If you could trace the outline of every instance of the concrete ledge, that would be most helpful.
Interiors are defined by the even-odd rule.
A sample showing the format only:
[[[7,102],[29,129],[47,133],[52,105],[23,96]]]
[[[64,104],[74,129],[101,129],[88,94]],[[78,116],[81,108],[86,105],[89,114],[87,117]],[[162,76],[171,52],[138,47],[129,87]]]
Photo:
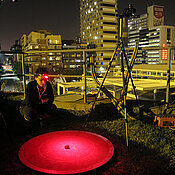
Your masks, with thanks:
[[[83,95],[77,94],[65,94],[63,95],[62,95],[55,97],[54,103],[57,107],[58,108],[69,110],[76,111],[82,111],[86,113],[88,113],[90,111],[91,105],[87,103],[83,103]]]
[[[54,105],[55,104],[57,108],[62,109],[70,110],[75,111],[81,111],[85,113],[89,113],[91,108],[92,104],[87,104],[89,103],[85,104],[83,103],[69,102],[64,102],[54,101]]]

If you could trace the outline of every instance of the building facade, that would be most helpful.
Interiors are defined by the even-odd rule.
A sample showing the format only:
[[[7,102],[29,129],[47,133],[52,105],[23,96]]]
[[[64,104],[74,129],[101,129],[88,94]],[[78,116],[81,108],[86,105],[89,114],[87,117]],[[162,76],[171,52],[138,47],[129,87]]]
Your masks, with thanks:
[[[53,70],[57,68],[62,67],[62,54],[54,51],[59,50],[62,48],[61,39],[61,35],[54,35],[50,32],[46,30],[37,30],[39,31],[34,31],[32,32],[28,35],[24,34],[20,39],[20,43],[22,47],[23,52],[27,52],[30,51],[31,53],[25,55],[25,63],[28,65],[29,69],[29,73],[34,73],[36,69],[40,66],[42,66],[46,67],[51,70]],[[51,51],[49,52],[43,52],[45,51]],[[42,52],[37,52],[39,51],[44,51]]]
[[[64,52],[62,53],[63,59],[63,68],[66,69],[82,69],[83,67],[83,52],[78,52],[73,50],[82,49],[86,49],[87,45],[83,45],[80,43],[80,39],[76,37],[75,40],[62,40],[62,50],[66,52]],[[68,51],[71,50],[71,52]]]
[[[114,49],[116,46],[118,39],[118,16],[117,18],[118,12],[118,0],[81,0],[80,3],[80,30],[81,38],[82,42],[87,44],[90,45],[95,45],[97,49],[100,48],[110,48]],[[110,59],[112,54],[112,52],[97,52],[96,55],[96,65],[100,67],[100,66],[104,66],[108,65]]]
[[[132,18],[128,20],[128,47],[134,47],[135,43],[135,39],[139,41],[139,48],[152,47],[161,47],[174,46],[175,44],[175,27],[173,26],[168,26],[164,25],[164,7],[162,6],[157,5],[153,5],[147,8],[147,13],[142,15],[138,18]],[[167,51],[166,49],[160,50],[148,50],[140,49],[137,56],[136,61],[137,64],[143,63],[156,64],[161,63],[167,59]],[[174,59],[174,52],[172,49],[172,59]],[[130,57],[132,53],[130,52],[128,53],[129,57]]]
[[[37,30],[39,31],[34,31],[32,32],[28,35],[24,34],[20,39],[20,44],[22,47],[22,51],[28,53],[26,52],[31,52],[27,54],[25,54],[25,64],[27,64],[29,69],[29,73],[33,74],[38,67],[41,66],[47,67],[47,69],[51,72],[55,72],[59,71],[63,69],[81,69],[83,66],[82,62],[83,58],[83,56],[82,52],[73,52],[72,50],[79,49],[83,47],[80,43],[76,43],[73,39],[70,43],[70,40],[64,41],[61,40],[61,35],[51,34],[52,33],[46,30]],[[69,52],[70,49],[71,51]]]

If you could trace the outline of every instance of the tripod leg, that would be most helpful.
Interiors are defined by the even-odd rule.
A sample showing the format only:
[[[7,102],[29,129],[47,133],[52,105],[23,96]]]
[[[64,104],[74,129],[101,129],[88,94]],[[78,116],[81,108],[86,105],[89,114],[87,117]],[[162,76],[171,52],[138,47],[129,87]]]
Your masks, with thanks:
[[[129,77],[127,77],[131,79],[132,86],[134,90],[134,94],[136,98],[137,104],[139,108],[139,113],[140,111],[140,106],[139,101],[137,97],[136,87],[135,87],[133,79],[131,72],[131,69],[128,63],[127,57],[125,51],[125,49],[122,50],[124,50],[124,54],[125,60],[129,74]]]
[[[125,55],[123,46],[122,44],[121,55],[121,68],[123,80],[123,93],[124,91],[123,95],[122,99],[123,97],[123,103],[125,114],[125,130],[126,144],[127,148],[129,146],[128,135],[128,122],[127,115],[126,100],[127,92],[126,83],[126,79],[124,73],[124,57]]]
[[[86,119],[84,126],[86,126],[86,124],[92,112],[92,110],[93,110],[98,96],[103,86],[105,80],[109,71],[113,61],[115,57],[117,51],[120,46],[120,43],[118,43],[117,46],[114,51],[110,61],[107,68],[105,75],[101,83],[97,93],[96,95],[93,103],[89,114]]]

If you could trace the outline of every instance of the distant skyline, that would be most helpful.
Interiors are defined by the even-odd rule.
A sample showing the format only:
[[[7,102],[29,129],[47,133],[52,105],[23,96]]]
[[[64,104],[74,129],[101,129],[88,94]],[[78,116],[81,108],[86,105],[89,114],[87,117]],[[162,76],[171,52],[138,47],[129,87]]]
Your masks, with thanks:
[[[12,3],[11,0],[6,0],[0,7],[0,41],[2,50],[9,50],[12,45],[24,34],[28,34],[33,31],[40,30],[48,30],[55,34],[60,34],[62,37],[62,39],[74,39],[78,35],[80,31],[79,8],[79,0],[19,0],[15,3]],[[129,3],[131,3],[137,11],[137,14],[141,15],[146,13],[147,6],[152,4],[161,5],[165,6],[165,24],[175,26],[174,11],[175,5],[175,1],[171,0],[118,0],[119,8],[119,13],[123,11],[124,8],[127,8]]]

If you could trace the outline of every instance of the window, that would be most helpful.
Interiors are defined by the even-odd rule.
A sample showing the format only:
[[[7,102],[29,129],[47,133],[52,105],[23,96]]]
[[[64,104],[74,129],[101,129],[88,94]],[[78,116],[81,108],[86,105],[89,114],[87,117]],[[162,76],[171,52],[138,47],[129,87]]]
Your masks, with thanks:
[[[167,28],[167,44],[170,44],[170,30],[171,32],[170,28]]]

